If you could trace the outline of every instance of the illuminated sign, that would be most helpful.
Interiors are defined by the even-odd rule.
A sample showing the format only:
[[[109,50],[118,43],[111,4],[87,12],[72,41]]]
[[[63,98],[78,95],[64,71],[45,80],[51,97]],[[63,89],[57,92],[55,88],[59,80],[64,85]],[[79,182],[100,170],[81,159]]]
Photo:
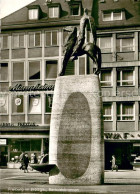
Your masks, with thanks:
[[[17,91],[22,91],[20,92],[25,91],[53,91],[55,86],[53,85],[46,84],[44,85],[38,84],[34,86],[24,86],[20,84],[15,85],[14,87],[10,87],[9,90],[10,91],[12,92]]]
[[[7,139],[0,139],[0,145],[7,145]]]

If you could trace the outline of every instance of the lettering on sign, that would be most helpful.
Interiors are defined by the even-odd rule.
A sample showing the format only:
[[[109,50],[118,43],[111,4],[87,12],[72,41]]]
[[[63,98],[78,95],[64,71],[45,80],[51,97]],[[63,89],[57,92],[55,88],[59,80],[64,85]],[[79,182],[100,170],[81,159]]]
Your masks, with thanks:
[[[22,91],[20,92],[25,91],[53,91],[55,86],[53,85],[46,84],[44,85],[38,84],[34,86],[23,86],[22,84],[18,84],[13,87],[11,87],[10,86],[9,91],[13,92],[16,91]]]
[[[1,122],[0,127],[32,127],[39,126],[34,123],[30,123],[28,122],[26,123],[16,123],[18,124],[12,123],[2,123]]]

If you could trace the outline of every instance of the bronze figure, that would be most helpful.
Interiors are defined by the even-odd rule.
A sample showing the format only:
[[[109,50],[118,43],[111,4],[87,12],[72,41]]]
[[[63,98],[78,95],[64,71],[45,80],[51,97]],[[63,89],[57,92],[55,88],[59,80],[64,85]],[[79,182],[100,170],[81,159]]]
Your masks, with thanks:
[[[98,75],[100,73],[101,65],[101,52],[100,48],[96,45],[96,29],[94,19],[90,16],[88,16],[88,12],[86,8],[84,11],[84,14],[80,21],[80,26],[79,35],[77,38],[77,28],[75,27],[69,26],[71,27],[66,27],[65,30],[69,32],[68,33],[66,44],[63,46],[65,47],[64,58],[61,71],[59,75],[59,76],[63,76],[65,73],[66,68],[67,64],[71,57],[73,57],[72,61],[73,60],[76,60],[78,57],[79,56],[86,54],[91,58],[96,65],[96,70],[94,73]],[[86,27],[89,23],[91,33],[92,33],[93,38],[93,42],[92,43],[90,42],[85,43],[85,31]]]

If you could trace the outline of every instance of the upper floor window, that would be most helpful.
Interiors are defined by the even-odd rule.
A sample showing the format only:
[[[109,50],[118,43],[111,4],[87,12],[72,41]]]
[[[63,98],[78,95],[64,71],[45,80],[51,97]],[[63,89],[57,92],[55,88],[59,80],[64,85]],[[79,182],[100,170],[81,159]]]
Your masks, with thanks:
[[[56,30],[54,31],[47,31],[45,34],[46,42],[46,46],[57,46],[58,44],[58,31]]]
[[[117,38],[116,43],[117,47],[116,48],[117,52],[125,52],[134,51],[134,35],[133,33],[129,33],[127,34],[117,34]]]
[[[32,114],[41,114],[41,98],[40,94],[38,95],[29,95],[29,113]]]
[[[24,96],[22,95],[16,95],[18,96],[13,96],[12,101],[12,113],[23,113],[24,111]]]
[[[102,88],[103,87],[111,87],[112,85],[112,70],[110,69],[104,69],[102,70],[101,71],[100,80]]]
[[[1,36],[1,47],[2,49],[6,49],[9,48],[9,40],[8,35],[5,35]]]
[[[103,11],[103,21],[110,21],[123,20],[124,11],[121,11],[115,10],[113,11]]]
[[[117,120],[123,120],[121,121],[126,120],[134,120],[134,103],[129,102],[127,103],[118,103],[117,106]]]
[[[30,61],[29,64],[29,80],[40,79],[40,61]]]
[[[133,86],[134,84],[134,72],[133,68],[131,69],[125,69],[127,68],[122,69],[124,68],[120,69],[118,67],[117,72],[117,85],[120,86]]]
[[[13,62],[13,81],[25,80],[24,79],[24,62]]]
[[[113,116],[111,115],[113,115],[112,110],[112,104],[110,103],[104,103],[103,106],[103,116],[104,120],[112,120]]]
[[[80,16],[81,14],[81,5],[79,3],[75,4],[77,3],[73,4],[70,5],[71,15],[76,16]]]
[[[30,9],[28,10],[29,12],[29,20],[37,20],[39,17],[39,10],[37,9]]]
[[[0,95],[0,114],[7,114],[8,112],[8,99],[6,95]]]
[[[86,61],[85,57],[79,57],[79,75],[85,75],[86,73],[86,62],[85,59]]]
[[[49,7],[49,18],[59,18],[60,13],[60,9],[57,5],[57,7]]]
[[[13,48],[23,48],[24,46],[24,34],[13,34],[12,37]]]
[[[39,32],[30,32],[29,35],[29,47],[36,47],[41,46],[41,33]]]
[[[56,61],[52,60],[48,61],[46,61],[46,68],[45,73],[46,71],[45,75],[45,79],[53,79],[57,78],[57,65],[58,67],[57,63],[58,63],[56,59]]]
[[[99,37],[97,40],[97,44],[98,44],[103,54],[104,53],[108,53],[112,52],[113,46],[113,42],[112,37]]]
[[[53,94],[46,94],[46,101],[45,106],[46,104],[45,108],[45,111],[46,113],[50,113],[52,108],[53,96]]]
[[[8,81],[8,63],[0,63],[0,81]]]

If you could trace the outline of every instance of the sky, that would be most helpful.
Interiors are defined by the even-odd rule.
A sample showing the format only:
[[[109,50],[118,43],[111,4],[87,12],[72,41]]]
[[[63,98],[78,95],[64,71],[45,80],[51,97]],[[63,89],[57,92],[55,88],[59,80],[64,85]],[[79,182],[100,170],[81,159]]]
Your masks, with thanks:
[[[23,7],[36,0],[0,0],[0,19],[10,14]]]

